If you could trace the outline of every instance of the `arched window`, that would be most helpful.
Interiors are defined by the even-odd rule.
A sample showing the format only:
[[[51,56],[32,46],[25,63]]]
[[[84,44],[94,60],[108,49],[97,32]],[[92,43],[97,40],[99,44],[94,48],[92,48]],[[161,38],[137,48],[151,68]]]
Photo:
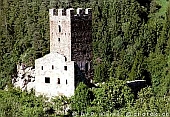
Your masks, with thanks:
[[[54,69],[54,65],[52,65],[52,69]]]
[[[59,77],[57,83],[60,84],[60,79]]]
[[[59,25],[58,24],[59,32],[61,32],[61,26]]]

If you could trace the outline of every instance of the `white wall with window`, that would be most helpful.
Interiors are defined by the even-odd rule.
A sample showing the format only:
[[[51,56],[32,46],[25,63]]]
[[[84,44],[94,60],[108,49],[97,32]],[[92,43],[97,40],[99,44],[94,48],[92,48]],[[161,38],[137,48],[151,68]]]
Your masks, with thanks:
[[[75,86],[74,85],[74,61],[65,61],[65,57],[64,56],[57,53],[49,53],[43,57],[35,60],[35,70],[36,68],[35,77],[35,81],[36,85],[35,89],[36,95],[45,95],[49,97],[61,95],[69,96],[68,97],[73,95],[74,93]]]

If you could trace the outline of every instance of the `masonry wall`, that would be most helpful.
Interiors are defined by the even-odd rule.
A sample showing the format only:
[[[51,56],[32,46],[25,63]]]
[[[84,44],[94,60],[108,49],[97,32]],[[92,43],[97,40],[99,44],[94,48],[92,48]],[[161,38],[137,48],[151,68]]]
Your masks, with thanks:
[[[57,52],[65,56],[65,58],[69,61],[75,61],[76,63],[79,67],[81,71],[85,74],[86,78],[88,78],[92,79],[93,75],[92,60],[92,10],[89,8],[83,9],[79,8],[75,10],[71,8],[66,10],[62,9],[50,9],[50,52]]]
[[[71,61],[71,21],[70,19],[72,12],[73,9],[70,8],[65,11],[62,9],[54,10],[56,9],[50,9],[50,52],[57,52],[63,55],[67,58],[68,61]]]
[[[49,97],[63,95],[70,97],[71,96],[74,94],[74,88],[75,90],[74,83],[74,62],[72,61],[65,61],[65,57],[57,53],[50,53],[50,54],[43,56],[45,57],[40,58],[35,61],[36,77],[35,84],[36,82],[35,89],[36,95],[45,95]],[[47,80],[50,79],[50,81]],[[66,66],[67,68],[64,67]]]
[[[87,8],[88,9],[83,9],[79,8],[78,10],[77,8],[77,14],[73,17],[71,17],[71,60],[76,62],[82,72],[85,74],[86,78],[91,79],[92,79],[93,75],[92,66],[92,10]]]

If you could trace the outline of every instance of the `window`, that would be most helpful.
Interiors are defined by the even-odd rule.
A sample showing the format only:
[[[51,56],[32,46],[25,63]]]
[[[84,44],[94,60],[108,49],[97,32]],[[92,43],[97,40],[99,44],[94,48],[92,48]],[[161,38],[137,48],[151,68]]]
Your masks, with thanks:
[[[54,65],[52,65],[52,69],[54,69]]]
[[[41,66],[42,71],[43,70],[43,66]]]
[[[60,42],[60,38],[58,38],[58,42]]]
[[[66,80],[66,84],[68,84],[67,79]]]
[[[57,84],[60,84],[60,78],[58,78]]]
[[[86,50],[83,50],[83,54],[86,54]]]
[[[64,66],[64,70],[67,70],[67,66]]]
[[[61,32],[61,26],[59,25],[58,24],[59,32]]]
[[[64,58],[65,56],[65,61],[67,61],[67,59],[65,55]]]
[[[85,72],[89,71],[88,70],[88,63],[86,63],[85,66]]]
[[[45,77],[45,83],[50,83],[50,77]]]

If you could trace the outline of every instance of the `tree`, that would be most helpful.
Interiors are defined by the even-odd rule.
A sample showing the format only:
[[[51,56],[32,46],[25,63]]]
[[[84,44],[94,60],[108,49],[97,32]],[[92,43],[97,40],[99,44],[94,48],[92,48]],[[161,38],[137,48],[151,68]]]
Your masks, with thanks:
[[[87,86],[81,82],[80,82],[78,86],[75,91],[74,95],[71,100],[71,107],[73,111],[75,111],[80,115],[82,112],[85,113],[87,112],[87,107],[88,107],[90,103],[90,99],[89,90]]]
[[[127,103],[132,103],[134,97],[130,89],[130,88],[127,87],[125,82],[121,80],[118,80],[111,78],[112,80],[108,81],[110,82],[103,83],[99,85],[99,88],[94,89],[93,92],[95,97],[93,101],[91,102],[92,108],[95,108],[94,111],[99,114],[101,112],[108,112],[112,113],[116,110],[120,110],[119,109],[124,107],[124,108],[129,104]]]
[[[64,96],[58,96],[52,99],[53,106],[53,108],[57,113],[57,114],[61,115],[65,115],[68,110],[69,107],[70,109],[69,105],[70,107],[70,99]]]

